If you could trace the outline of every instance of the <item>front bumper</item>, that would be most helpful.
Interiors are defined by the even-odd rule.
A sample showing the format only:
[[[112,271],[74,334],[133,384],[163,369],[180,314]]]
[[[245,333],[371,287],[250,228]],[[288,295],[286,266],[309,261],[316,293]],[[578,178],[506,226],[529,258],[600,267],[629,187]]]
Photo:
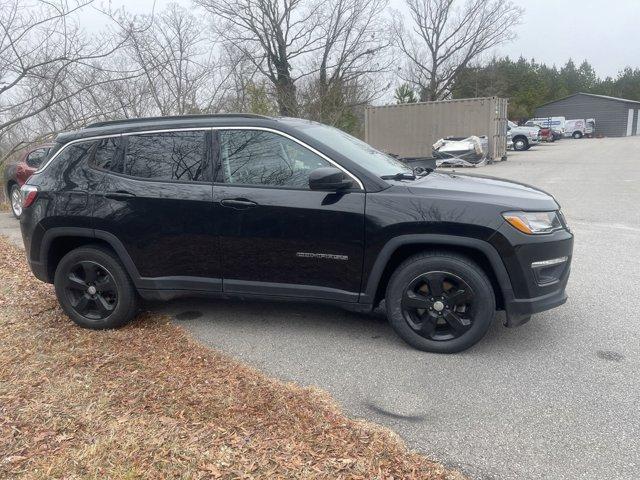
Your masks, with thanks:
[[[559,285],[557,290],[539,297],[523,299],[513,298],[505,299],[505,310],[506,316],[505,325],[508,327],[516,327],[528,322],[533,314],[552,309],[566,303],[568,296],[565,290],[569,275],[570,269],[568,265],[566,273],[563,283]]]
[[[524,235],[505,222],[492,238],[491,242],[501,255],[511,282],[512,291],[503,291],[506,326],[513,327],[526,323],[533,314],[548,310],[564,304],[567,300],[566,288],[570,274],[573,246],[573,236],[568,230],[561,230],[545,235]],[[566,261],[554,268],[555,279],[543,278],[532,267],[533,263],[565,257]]]

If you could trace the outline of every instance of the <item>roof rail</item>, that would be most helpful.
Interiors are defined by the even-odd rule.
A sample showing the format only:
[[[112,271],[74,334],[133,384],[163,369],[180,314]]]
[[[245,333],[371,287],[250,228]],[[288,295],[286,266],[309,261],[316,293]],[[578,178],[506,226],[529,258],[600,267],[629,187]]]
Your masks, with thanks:
[[[273,117],[248,113],[225,113],[223,114],[197,114],[191,115],[169,116],[144,117],[96,122],[85,126],[84,128],[93,128],[121,124],[140,123],[166,120],[189,119],[204,119],[202,120],[217,118],[251,118],[268,119]]]

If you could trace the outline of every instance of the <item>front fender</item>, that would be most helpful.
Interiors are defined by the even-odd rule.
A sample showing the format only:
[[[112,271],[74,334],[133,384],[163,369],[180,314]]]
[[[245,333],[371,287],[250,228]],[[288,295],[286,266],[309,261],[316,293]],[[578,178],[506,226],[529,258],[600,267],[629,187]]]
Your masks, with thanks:
[[[448,245],[472,249],[481,253],[486,257],[492,268],[501,290],[503,297],[506,301],[513,298],[513,291],[510,278],[501,257],[493,246],[486,241],[474,238],[440,234],[410,234],[396,237],[389,240],[379,252],[368,276],[364,290],[360,295],[360,303],[373,303],[381,279],[387,265],[394,252],[406,245],[435,246],[440,247]]]

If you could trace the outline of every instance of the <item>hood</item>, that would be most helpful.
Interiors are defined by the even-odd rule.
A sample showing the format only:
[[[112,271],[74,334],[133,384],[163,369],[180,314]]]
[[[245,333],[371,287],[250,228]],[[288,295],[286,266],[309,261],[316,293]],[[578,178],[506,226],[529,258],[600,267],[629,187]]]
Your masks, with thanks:
[[[426,176],[410,182],[403,182],[410,192],[417,195],[432,196],[442,198],[450,198],[454,200],[490,204],[503,207],[506,210],[549,211],[559,209],[559,205],[551,195],[530,185],[505,180],[492,177],[461,174],[451,174],[434,172]]]

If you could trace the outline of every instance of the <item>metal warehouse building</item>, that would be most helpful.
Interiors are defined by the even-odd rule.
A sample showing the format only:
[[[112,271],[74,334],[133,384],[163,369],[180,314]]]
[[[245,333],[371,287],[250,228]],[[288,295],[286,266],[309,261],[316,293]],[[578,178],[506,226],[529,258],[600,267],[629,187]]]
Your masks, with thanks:
[[[594,118],[596,125],[596,134],[615,137],[623,136],[640,135],[640,102],[626,99],[585,93],[577,93],[570,96],[544,104],[537,108],[535,112],[535,117],[563,116],[567,119],[583,119]]]

